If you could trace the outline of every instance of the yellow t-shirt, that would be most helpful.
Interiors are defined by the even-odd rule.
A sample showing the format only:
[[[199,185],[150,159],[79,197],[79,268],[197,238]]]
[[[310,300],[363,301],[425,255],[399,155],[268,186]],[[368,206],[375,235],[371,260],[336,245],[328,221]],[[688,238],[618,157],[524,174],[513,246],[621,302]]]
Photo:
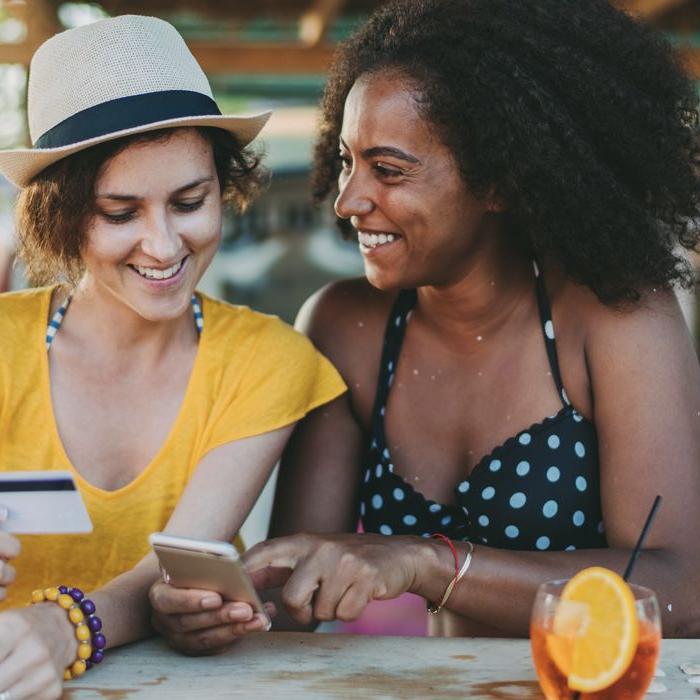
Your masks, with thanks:
[[[313,347],[309,340],[276,318],[201,295],[204,325],[194,366],[181,408],[169,435],[154,459],[134,481],[113,492],[93,487],[72,466],[61,443],[52,408],[45,336],[53,287],[0,295],[0,471],[67,470],[73,473],[95,529],[88,535],[21,535],[22,553],[12,562],[17,571],[16,581],[6,589],[8,597],[0,609],[27,604],[32,589],[65,583],[90,592],[132,567],[148,552],[147,534],[163,529],[196,466],[207,452],[228,442],[278,429],[300,419],[308,412],[343,393],[346,387],[334,367]]]

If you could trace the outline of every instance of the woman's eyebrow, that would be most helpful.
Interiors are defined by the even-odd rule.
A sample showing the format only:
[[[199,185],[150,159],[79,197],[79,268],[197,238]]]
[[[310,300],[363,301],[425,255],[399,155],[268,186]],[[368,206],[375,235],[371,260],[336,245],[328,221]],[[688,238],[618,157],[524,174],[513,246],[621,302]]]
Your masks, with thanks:
[[[380,156],[388,156],[400,159],[412,164],[420,164],[421,162],[418,158],[395,147],[385,146],[377,146],[365,150],[360,153],[364,159]],[[349,150],[346,144],[342,138],[340,138],[340,144],[342,148]]]
[[[98,193],[96,196],[97,199],[108,199],[120,201],[139,201],[145,198],[136,195],[113,193]],[[200,178],[181,187],[175,190],[172,194],[177,195],[194,188],[205,183],[213,181],[213,177],[209,176]]]

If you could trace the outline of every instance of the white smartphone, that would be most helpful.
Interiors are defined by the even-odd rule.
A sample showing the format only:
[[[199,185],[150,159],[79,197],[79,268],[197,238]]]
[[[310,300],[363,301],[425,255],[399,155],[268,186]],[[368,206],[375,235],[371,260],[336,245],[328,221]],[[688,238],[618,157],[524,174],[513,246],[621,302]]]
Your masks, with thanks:
[[[93,527],[86,508],[72,474],[66,471],[17,471],[13,472],[0,472],[0,507],[6,509],[8,515],[0,524],[0,530],[16,534],[61,534],[90,533]]]
[[[157,533],[152,533],[149,537],[149,541],[159,560],[163,581],[179,588],[193,588],[214,591],[220,594],[224,600],[246,602],[258,613],[262,614],[267,622],[267,629],[271,628],[271,622],[234,546],[227,542],[203,540]]]

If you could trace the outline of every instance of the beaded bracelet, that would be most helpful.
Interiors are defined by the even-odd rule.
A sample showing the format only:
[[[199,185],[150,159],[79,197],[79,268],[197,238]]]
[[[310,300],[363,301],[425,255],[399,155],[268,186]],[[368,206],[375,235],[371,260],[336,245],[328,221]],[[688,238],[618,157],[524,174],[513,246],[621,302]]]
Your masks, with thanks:
[[[104,657],[104,649],[106,645],[106,637],[101,633],[102,623],[100,618],[95,615],[96,610],[95,605],[91,600],[85,598],[84,594],[80,589],[67,587],[62,585],[33,591],[31,597],[32,604],[48,601],[54,602],[67,611],[69,620],[75,627],[75,635],[79,643],[77,657],[75,661],[64,670],[64,680],[70,680],[83,674],[95,664],[100,664]]]
[[[440,601],[437,605],[433,603],[428,602],[427,607],[427,612],[432,615],[438,614],[447,602],[455,586],[463,577],[466,573],[471,563],[474,550],[474,545],[468,541],[466,543],[468,549],[465,560],[461,568],[458,568],[458,562],[457,551],[452,542],[443,535],[432,535],[444,540],[449,544],[455,560],[455,575],[447,587]]]

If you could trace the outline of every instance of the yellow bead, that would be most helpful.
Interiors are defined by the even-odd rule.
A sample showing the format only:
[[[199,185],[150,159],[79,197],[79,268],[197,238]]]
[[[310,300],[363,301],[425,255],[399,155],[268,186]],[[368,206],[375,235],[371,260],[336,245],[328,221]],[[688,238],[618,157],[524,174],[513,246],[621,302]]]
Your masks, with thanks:
[[[76,677],[82,675],[87,669],[85,661],[81,659],[77,659],[72,665],[70,670],[71,670],[72,675]]]
[[[82,611],[78,606],[75,605],[69,609],[68,614],[69,618],[72,623],[76,624],[80,623],[84,621],[84,615]]]
[[[77,655],[79,659],[83,659],[83,660],[87,659],[91,656],[92,652],[92,645],[88,642],[84,641],[79,644]]]
[[[69,669],[65,669],[64,671],[63,678],[64,680],[68,681],[72,679],[73,677],[71,672]]]
[[[49,587],[44,590],[44,595],[47,600],[52,601],[56,601],[60,595],[60,591],[55,587]]]
[[[45,599],[43,591],[38,589],[31,592],[31,602],[34,603],[38,603],[44,601]]]
[[[63,608],[67,610],[74,605],[74,601],[72,597],[67,594],[59,594],[57,601],[59,605]]]
[[[82,623],[75,626],[75,635],[78,640],[82,641],[86,641],[90,639],[91,635],[90,630],[86,624]]]

